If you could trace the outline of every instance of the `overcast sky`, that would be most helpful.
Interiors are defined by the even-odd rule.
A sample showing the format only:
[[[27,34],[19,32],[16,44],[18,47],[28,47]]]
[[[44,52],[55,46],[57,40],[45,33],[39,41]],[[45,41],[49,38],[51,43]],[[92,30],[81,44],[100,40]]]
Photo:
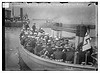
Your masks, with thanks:
[[[10,8],[14,7],[15,15],[16,16],[20,15],[20,13],[19,8],[20,8],[22,7],[24,11],[24,15],[25,14],[27,13],[29,17],[30,20],[37,18],[42,19],[54,19],[54,22],[59,22],[67,24],[82,24],[80,23],[89,24],[96,24],[96,20],[97,16],[96,13],[97,15],[97,6],[94,4],[90,4],[92,5],[88,6],[89,3],[70,3],[62,4],[58,3],[44,4],[46,3],[42,4],[44,3],[40,4],[34,3],[29,4],[23,3],[24,4],[20,3],[22,4],[18,4],[12,5],[11,3]],[[41,23],[44,23],[44,21],[41,21]],[[34,22],[32,21],[31,21],[32,23]]]

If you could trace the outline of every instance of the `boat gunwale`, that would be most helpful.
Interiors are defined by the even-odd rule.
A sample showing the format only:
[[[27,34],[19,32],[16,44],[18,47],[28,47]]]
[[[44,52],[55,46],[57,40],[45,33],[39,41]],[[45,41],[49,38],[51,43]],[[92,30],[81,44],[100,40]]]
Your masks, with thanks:
[[[81,68],[88,69],[86,68],[90,69],[94,69],[95,71],[96,67],[92,67],[87,65],[82,65],[84,66],[76,64],[71,64],[60,62],[59,62],[52,60],[43,58],[36,55],[30,52],[22,47],[25,52],[29,55],[36,58],[46,62],[48,62],[60,65],[65,66],[73,67],[77,68]]]

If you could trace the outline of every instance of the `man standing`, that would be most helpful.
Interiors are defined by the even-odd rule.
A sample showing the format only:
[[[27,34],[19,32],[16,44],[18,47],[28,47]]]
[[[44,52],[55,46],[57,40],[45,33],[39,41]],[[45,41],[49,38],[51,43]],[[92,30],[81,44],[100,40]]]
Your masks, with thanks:
[[[34,23],[34,25],[32,27],[33,32],[35,32],[36,28],[36,23]]]

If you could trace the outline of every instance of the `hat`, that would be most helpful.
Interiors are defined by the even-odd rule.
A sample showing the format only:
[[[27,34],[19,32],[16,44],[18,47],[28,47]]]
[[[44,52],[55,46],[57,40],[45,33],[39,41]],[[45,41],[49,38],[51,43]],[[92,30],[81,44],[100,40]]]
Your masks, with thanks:
[[[29,29],[31,28],[26,28]]]
[[[47,43],[47,45],[51,45],[51,43]]]
[[[20,36],[23,38],[25,36]]]
[[[36,34],[38,33],[33,33]]]
[[[57,37],[55,40],[59,40]]]
[[[45,33],[45,35],[49,35],[49,33]]]
[[[30,35],[27,36],[30,37]]]
[[[34,30],[32,28],[29,30]]]
[[[62,48],[62,46],[55,46],[55,48]]]
[[[32,36],[30,37],[34,38],[36,37]]]
[[[49,43],[51,40],[48,40]]]

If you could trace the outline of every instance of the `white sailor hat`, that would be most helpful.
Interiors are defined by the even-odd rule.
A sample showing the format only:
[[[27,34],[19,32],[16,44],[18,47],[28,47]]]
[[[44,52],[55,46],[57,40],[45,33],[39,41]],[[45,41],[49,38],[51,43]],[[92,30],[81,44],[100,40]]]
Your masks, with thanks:
[[[57,37],[55,40],[59,40]]]
[[[25,28],[21,28],[24,30],[25,30]]]
[[[49,33],[45,33],[45,35],[49,35]]]
[[[62,46],[55,46],[55,48],[62,48]]]
[[[33,38],[35,38],[35,36],[30,36]]]
[[[45,40],[44,38],[43,40]]]
[[[28,34],[27,30],[26,32],[25,30],[25,34]]]
[[[38,33],[33,33],[36,34]]]
[[[25,36],[20,36],[23,38]]]
[[[31,37],[29,34],[28,37]]]
[[[49,43],[51,40],[48,40]]]
[[[31,27],[30,30],[33,30]]]

